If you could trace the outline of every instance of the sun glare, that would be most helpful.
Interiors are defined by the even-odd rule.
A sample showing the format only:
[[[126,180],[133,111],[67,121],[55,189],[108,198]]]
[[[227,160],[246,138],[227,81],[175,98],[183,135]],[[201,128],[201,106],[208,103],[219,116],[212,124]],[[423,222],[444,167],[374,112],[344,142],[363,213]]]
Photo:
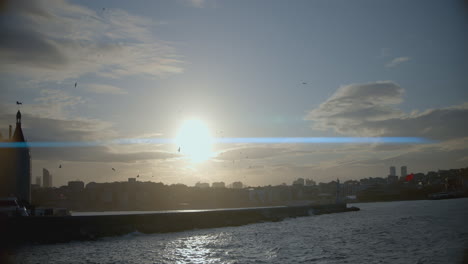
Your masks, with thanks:
[[[192,161],[197,162],[201,162],[206,160],[210,158],[213,154],[212,149],[213,139],[209,130],[208,126],[200,120],[187,120],[181,126],[176,137],[176,144],[178,144],[179,150],[180,153],[189,157]]]

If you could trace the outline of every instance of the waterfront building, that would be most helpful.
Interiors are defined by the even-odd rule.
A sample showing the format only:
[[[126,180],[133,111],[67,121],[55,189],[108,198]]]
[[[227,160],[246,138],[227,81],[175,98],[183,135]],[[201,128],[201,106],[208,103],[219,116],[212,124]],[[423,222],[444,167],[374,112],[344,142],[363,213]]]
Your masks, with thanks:
[[[387,178],[387,183],[390,184],[398,182],[398,176],[394,175],[389,175]]]
[[[306,179],[305,182],[305,186],[316,186],[316,182],[314,180],[310,179]]]
[[[389,175],[392,176],[396,176],[396,167],[395,166],[391,166],[389,169]]]
[[[0,137],[0,143],[5,143],[14,144],[10,147],[0,148],[0,197],[17,197],[19,201],[24,201],[30,203],[31,173],[31,159],[29,147],[27,146],[21,125],[21,113],[18,109],[16,116],[16,127],[14,132],[12,135],[12,125],[9,126],[9,137],[5,139]]]
[[[292,185],[295,186],[304,186],[305,184],[305,180],[303,178],[299,178],[295,180]]]
[[[233,189],[242,189],[243,187],[243,183],[241,182],[233,182],[231,186],[232,186]]]
[[[401,177],[406,177],[407,174],[408,176],[407,171],[407,166],[401,166]]]
[[[68,186],[71,191],[78,192],[83,190],[84,188],[84,182],[82,181],[69,181],[68,184]]]
[[[223,182],[213,182],[212,184],[212,188],[225,188],[225,183]]]
[[[43,169],[43,187],[45,188],[49,188],[53,186],[52,180],[52,176],[48,170],[44,168]]]
[[[197,182],[195,185],[195,187],[200,188],[208,188],[210,187],[209,183],[207,183]]]
[[[35,179],[35,183],[39,188],[41,185],[41,176],[36,176]]]

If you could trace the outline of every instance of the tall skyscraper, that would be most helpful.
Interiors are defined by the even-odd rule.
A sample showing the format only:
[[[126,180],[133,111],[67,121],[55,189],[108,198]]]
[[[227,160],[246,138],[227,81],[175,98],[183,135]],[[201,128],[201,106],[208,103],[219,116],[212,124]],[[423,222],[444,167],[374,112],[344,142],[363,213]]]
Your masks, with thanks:
[[[401,177],[406,177],[407,175],[407,166],[401,166]]]
[[[48,187],[52,187],[52,176],[47,169],[43,168],[43,187],[47,188]]]
[[[22,131],[21,124],[21,113],[18,109],[16,116],[16,127],[14,133],[12,133],[12,126],[9,127],[9,137],[5,139],[0,138],[0,142],[4,142],[11,145],[12,147],[0,148],[0,197],[16,197],[18,200],[23,201],[30,202],[31,169],[31,160],[30,151]]]
[[[390,171],[389,175],[392,176],[396,176],[396,167],[395,166],[391,166],[389,169],[389,173]]]

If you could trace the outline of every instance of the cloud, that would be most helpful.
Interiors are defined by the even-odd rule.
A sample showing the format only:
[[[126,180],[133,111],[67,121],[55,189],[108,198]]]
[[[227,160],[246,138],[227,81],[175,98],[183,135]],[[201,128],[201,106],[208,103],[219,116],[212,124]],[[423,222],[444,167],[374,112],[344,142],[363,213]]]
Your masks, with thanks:
[[[233,160],[247,160],[266,159],[281,156],[295,156],[308,154],[317,152],[315,150],[313,151],[298,150],[294,148],[294,146],[279,147],[263,146],[258,146],[252,147],[246,146],[248,147],[244,147],[233,149],[229,149],[220,153],[216,158],[218,160],[230,161]]]
[[[385,66],[388,68],[396,67],[397,66],[404,62],[408,61],[412,58],[408,57],[398,57],[396,58],[395,58],[386,64]]]
[[[313,121],[312,128],[320,130],[332,130],[342,135],[363,136],[398,136],[405,137],[412,136],[443,140],[464,137],[468,128],[468,124],[464,121],[468,115],[468,104],[436,109],[430,109],[420,113],[406,113],[393,106],[402,102],[404,91],[399,85],[389,81],[372,83],[347,85],[339,88],[335,94],[317,108],[310,111],[305,119]]]
[[[367,132],[371,134],[385,136],[417,136],[440,140],[445,140],[467,136],[468,126],[466,122],[466,118],[468,115],[468,104],[436,109],[430,109],[420,114],[406,114],[400,117],[361,123]]]
[[[267,147],[243,147],[245,148],[230,149],[221,153],[217,158],[219,160],[231,160],[252,159],[263,159],[280,155],[284,154],[289,150],[285,148]]]
[[[104,94],[127,94],[127,91],[119,87],[114,86],[110,85],[102,84],[89,84],[85,85],[85,90],[86,90],[93,93]]]
[[[352,166],[382,166],[386,167],[390,165],[408,165],[409,171],[416,172],[426,172],[432,170],[457,168],[466,167],[468,163],[464,157],[468,156],[468,137],[449,140],[435,144],[414,146],[409,149],[381,159],[373,158],[363,160],[353,163]]]
[[[3,36],[0,40],[0,58],[3,62],[0,66],[0,72],[42,81],[52,81],[78,77],[88,73],[92,73],[102,76],[118,78],[127,75],[145,75],[159,77],[183,71],[181,67],[182,62],[173,47],[169,43],[159,40],[152,35],[151,28],[158,25],[150,19],[133,15],[123,10],[115,9],[106,9],[102,11],[95,11],[88,8],[70,3],[64,0],[49,0],[35,1],[33,5],[29,1],[21,0],[9,1],[5,12],[1,13],[2,19],[0,26]]]
[[[466,161],[464,157],[468,156],[468,125],[465,120],[468,115],[468,103],[416,112],[407,113],[396,108],[403,100],[404,90],[397,84],[389,81],[360,84],[353,84],[341,87],[327,100],[316,108],[310,111],[305,119],[312,120],[312,129],[332,131],[340,135],[355,136],[422,137],[438,140],[438,143],[426,144],[413,144],[395,145],[381,144],[361,145],[358,149],[352,148],[345,152],[341,152],[344,156],[334,156],[333,159],[321,161],[317,167],[339,175],[346,177],[360,170],[366,172],[365,177],[385,177],[388,166],[393,165],[407,165],[415,172],[424,172],[431,170],[466,167]]]
[[[305,119],[314,121],[313,128],[320,130],[332,129],[342,134],[350,134],[357,135],[367,132],[361,126],[362,123],[379,120],[383,120],[394,117],[401,116],[400,111],[389,106],[402,102],[403,89],[393,82],[386,81],[363,84],[353,84],[341,87],[326,101],[317,108],[309,112]]]
[[[130,163],[147,160],[155,160],[159,159],[163,160],[177,157],[177,154],[159,151],[120,152],[113,152],[110,148],[103,146],[96,146],[94,147],[86,147],[64,148],[36,148],[31,151],[32,155],[35,160],[67,161],[80,162],[94,162],[98,163],[102,162],[106,163],[109,162]]]
[[[35,98],[32,102],[22,105],[21,108],[22,113],[26,113],[35,117],[56,119],[69,120],[71,119],[70,110],[74,110],[74,108],[82,104],[86,103],[86,100],[79,96],[72,95],[66,91],[54,89],[44,89],[39,92],[39,96]],[[10,117],[15,115],[18,107],[14,104],[8,103],[6,104],[0,104],[0,114],[6,117]]]
[[[45,142],[81,142],[105,140],[109,140],[117,137],[110,123],[104,122],[99,120],[85,119],[66,120],[40,117],[23,113],[23,132],[28,142],[40,141]],[[94,146],[90,147],[36,148],[31,150],[33,160],[69,161],[84,162],[133,162],[143,160],[168,159],[178,157],[176,154],[162,151],[148,151],[128,150],[128,148],[113,148],[110,146]],[[14,121],[14,114],[2,114],[0,117],[0,123],[3,128],[7,129],[7,124]]]
[[[187,0],[190,4],[196,7],[203,7],[205,3],[205,0]]]

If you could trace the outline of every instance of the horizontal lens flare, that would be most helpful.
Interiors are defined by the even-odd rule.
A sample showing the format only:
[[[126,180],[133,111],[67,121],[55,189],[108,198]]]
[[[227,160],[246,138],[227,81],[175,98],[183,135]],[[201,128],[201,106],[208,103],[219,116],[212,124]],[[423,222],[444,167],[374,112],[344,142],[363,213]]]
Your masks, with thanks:
[[[374,143],[397,144],[425,144],[436,143],[437,141],[419,137],[241,137],[237,138],[214,138],[212,143],[233,144],[247,143],[258,144],[336,144],[365,144]],[[24,142],[0,142],[0,148],[22,148],[26,147],[35,148],[49,148],[72,147],[89,147],[111,145],[144,144],[175,144],[177,143],[175,139],[163,138],[148,138],[144,139],[119,139],[107,141],[53,142],[40,141]]]

